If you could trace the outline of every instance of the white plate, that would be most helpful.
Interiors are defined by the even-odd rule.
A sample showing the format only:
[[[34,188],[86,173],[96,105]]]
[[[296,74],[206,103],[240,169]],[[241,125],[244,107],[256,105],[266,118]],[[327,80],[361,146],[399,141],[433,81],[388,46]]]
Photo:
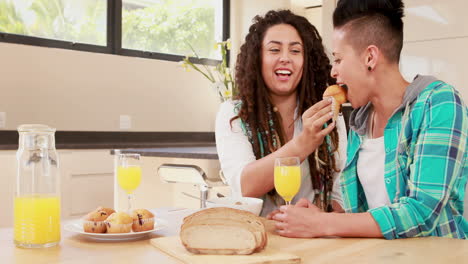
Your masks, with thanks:
[[[155,222],[154,229],[146,231],[136,232],[131,231],[130,233],[92,233],[84,232],[83,227],[82,220],[78,220],[72,221],[68,223],[63,228],[68,231],[86,236],[86,237],[98,240],[115,241],[132,240],[140,238],[145,236],[152,232],[160,230],[167,227],[167,222],[159,218],[155,218]]]

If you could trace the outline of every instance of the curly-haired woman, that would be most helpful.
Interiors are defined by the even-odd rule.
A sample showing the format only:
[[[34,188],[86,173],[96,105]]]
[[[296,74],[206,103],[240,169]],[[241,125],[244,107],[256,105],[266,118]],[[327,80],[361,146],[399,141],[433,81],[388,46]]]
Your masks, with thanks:
[[[325,211],[341,210],[339,193],[333,190],[334,182],[345,158],[346,130],[343,118],[339,117],[336,122],[332,122],[331,98],[321,98],[327,86],[335,82],[330,76],[331,64],[324,51],[322,40],[315,27],[304,18],[286,10],[268,12],[265,16],[256,16],[242,45],[237,59],[235,80],[239,93],[236,100],[222,103],[216,121],[216,143],[222,170],[230,185],[233,196],[262,197],[265,202],[261,215],[266,215],[276,209],[283,203],[274,188],[274,163],[276,158],[281,157],[297,156],[301,161],[301,188],[292,203],[303,197],[312,201]]]

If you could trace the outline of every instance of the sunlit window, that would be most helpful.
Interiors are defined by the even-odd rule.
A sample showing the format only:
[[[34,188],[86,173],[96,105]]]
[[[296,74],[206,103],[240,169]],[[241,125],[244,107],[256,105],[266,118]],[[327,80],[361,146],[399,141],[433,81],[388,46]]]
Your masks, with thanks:
[[[0,0],[0,31],[6,33],[37,37],[50,39],[99,45],[106,45],[107,19],[107,0],[5,0]]]
[[[220,60],[220,54],[214,49],[215,43],[228,39],[228,25],[229,0],[0,0],[0,41],[14,43],[109,53],[132,56],[137,56],[178,61],[187,55],[197,53],[198,57],[213,60]]]
[[[222,28],[223,24],[222,17],[222,1],[216,0],[124,0],[122,8],[122,48],[129,49],[171,54],[182,55],[192,54],[190,46],[196,47],[196,51],[200,57],[215,59],[220,59],[219,54],[213,47],[216,42],[222,41]]]

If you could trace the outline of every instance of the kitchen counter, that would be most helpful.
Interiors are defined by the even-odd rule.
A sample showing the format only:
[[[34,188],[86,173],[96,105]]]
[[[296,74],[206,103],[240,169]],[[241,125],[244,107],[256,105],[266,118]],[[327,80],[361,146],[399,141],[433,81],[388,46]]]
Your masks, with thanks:
[[[136,148],[156,148],[160,147],[215,146],[215,137],[214,132],[134,132],[112,131],[58,131],[55,133],[56,149],[113,149]],[[14,150],[18,149],[18,132],[14,130],[0,130],[0,150]]]
[[[142,156],[155,157],[183,158],[200,159],[210,159],[217,160],[218,157],[215,145],[193,146],[175,146],[169,147],[170,146],[163,147],[149,148],[145,148],[123,149],[119,151],[122,153],[138,153]],[[113,154],[116,152],[112,149],[111,154]]]
[[[284,238],[274,234],[271,221],[267,221],[269,247],[273,247],[278,250],[296,255],[302,258],[302,263],[308,264],[327,263],[409,263],[413,264],[422,263],[426,264],[435,263],[468,263],[468,241],[462,240],[432,237],[424,238],[402,239],[389,241],[382,239],[349,239],[337,238],[303,239]],[[150,243],[151,238],[177,235],[183,217],[192,212],[191,210],[167,211],[158,212],[157,216],[164,219],[169,223],[168,227],[151,234],[145,239],[135,241],[115,242],[102,242],[94,241],[66,231],[62,231],[62,240],[59,246],[46,249],[20,249],[15,247],[12,240],[13,230],[9,228],[0,229],[0,258],[3,263],[34,263],[39,264],[66,263],[70,264],[81,263],[150,263],[172,264],[180,262],[155,248]]]

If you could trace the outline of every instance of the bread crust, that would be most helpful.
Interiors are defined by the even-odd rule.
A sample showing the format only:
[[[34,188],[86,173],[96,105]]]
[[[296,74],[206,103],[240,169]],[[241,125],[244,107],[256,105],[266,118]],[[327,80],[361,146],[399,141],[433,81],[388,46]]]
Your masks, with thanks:
[[[216,207],[203,210],[190,215],[184,218],[180,233],[181,237],[181,242],[185,230],[194,226],[201,225],[222,225],[239,226],[250,231],[255,236],[256,246],[251,253],[263,250],[267,244],[267,236],[265,226],[259,217],[247,211],[224,207]],[[190,252],[197,251],[184,244],[184,245]],[[212,252],[211,249],[204,249],[203,252]],[[212,255],[216,253],[208,253]],[[217,253],[219,254],[227,254],[225,253]],[[213,252],[218,252],[215,249]],[[241,254],[240,252],[235,254]]]
[[[263,223],[260,218],[251,212],[232,208],[224,207],[214,207],[216,208],[211,208],[199,211],[195,213],[184,218],[182,227],[185,223],[187,225],[196,219],[201,220],[205,218],[238,218],[245,219],[251,225],[259,231],[256,232],[260,232],[261,242],[258,247],[256,251],[261,251],[267,244],[267,236],[265,227]]]

